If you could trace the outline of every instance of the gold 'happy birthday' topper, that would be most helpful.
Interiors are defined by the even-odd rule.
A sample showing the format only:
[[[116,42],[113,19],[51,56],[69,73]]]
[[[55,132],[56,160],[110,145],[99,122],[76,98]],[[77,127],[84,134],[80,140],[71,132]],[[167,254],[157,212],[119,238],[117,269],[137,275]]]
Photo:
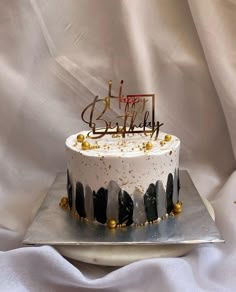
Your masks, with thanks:
[[[93,139],[100,138],[108,134],[121,134],[123,138],[127,134],[141,133],[148,134],[157,139],[159,132],[159,128],[164,124],[159,122],[160,121],[155,122],[155,94],[140,94],[122,95],[123,84],[123,80],[120,81],[119,96],[111,96],[112,86],[112,81],[109,80],[108,96],[103,98],[95,97],[92,103],[91,103],[82,111],[81,118],[92,129],[88,136]],[[110,121],[106,116],[112,112],[114,102],[116,102],[116,109],[120,113],[114,117],[114,121]],[[150,113],[147,109],[147,104],[151,102],[151,116],[149,119]],[[142,122],[137,123],[137,120],[142,120]]]

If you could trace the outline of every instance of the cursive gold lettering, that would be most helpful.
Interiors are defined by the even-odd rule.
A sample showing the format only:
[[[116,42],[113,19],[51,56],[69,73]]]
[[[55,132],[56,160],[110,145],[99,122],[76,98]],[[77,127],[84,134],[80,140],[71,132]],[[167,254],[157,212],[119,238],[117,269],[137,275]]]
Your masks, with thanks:
[[[159,130],[163,123],[155,122],[155,98],[153,94],[133,95],[122,96],[123,79],[120,83],[119,95],[116,97],[111,95],[111,88],[113,82],[109,81],[109,85],[108,96],[103,98],[96,96],[92,102],[82,111],[81,118],[91,129],[88,136],[95,139],[100,138],[107,134],[122,134],[123,138],[126,134],[143,133],[145,134],[150,133],[152,137],[158,138]],[[113,100],[118,100],[119,104],[119,109],[123,109],[123,113],[115,117],[117,121],[108,121],[105,117],[105,115],[108,111],[112,110],[111,106]],[[152,112],[151,121],[149,121],[150,112],[146,109],[146,105],[149,101],[151,97],[152,103]],[[141,115],[143,116],[143,120],[141,123],[137,123],[137,118]],[[97,106],[98,105],[102,108],[99,113]]]

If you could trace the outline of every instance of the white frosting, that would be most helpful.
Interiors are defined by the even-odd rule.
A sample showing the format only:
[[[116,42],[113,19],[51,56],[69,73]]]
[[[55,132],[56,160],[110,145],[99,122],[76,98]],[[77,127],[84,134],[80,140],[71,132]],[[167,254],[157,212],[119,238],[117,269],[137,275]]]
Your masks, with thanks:
[[[77,143],[77,135],[80,134],[87,136],[88,131],[84,131],[71,136],[66,141],[66,147],[67,165],[74,190],[76,182],[81,182],[84,186],[88,186],[95,191],[102,187],[107,188],[110,181],[116,181],[118,185],[132,196],[137,188],[143,195],[150,184],[161,180],[166,188],[167,178],[169,173],[175,174],[175,170],[179,168],[179,158],[180,140],[176,137],[172,135],[170,141],[161,146],[160,141],[163,141],[166,134],[160,132],[157,141],[143,134],[126,134],[125,139],[120,136],[115,138],[110,134],[98,139],[85,138],[92,145],[97,145],[101,148],[85,150],[82,150],[81,143]],[[153,146],[151,150],[146,150],[142,147],[151,140]]]

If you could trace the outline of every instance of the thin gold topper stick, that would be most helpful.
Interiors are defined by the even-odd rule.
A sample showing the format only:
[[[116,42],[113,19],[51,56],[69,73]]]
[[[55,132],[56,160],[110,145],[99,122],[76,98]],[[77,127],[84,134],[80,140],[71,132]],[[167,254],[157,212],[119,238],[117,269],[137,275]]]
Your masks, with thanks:
[[[110,99],[111,96],[111,92],[112,84],[112,80],[110,80],[109,83],[109,92],[108,95]]]
[[[111,92],[112,84],[112,80],[109,81],[109,86],[108,97],[107,101],[108,103],[108,107],[110,110],[110,102]]]
[[[122,79],[120,83],[119,96],[119,109],[121,109],[121,104],[122,90],[123,85],[123,81]]]

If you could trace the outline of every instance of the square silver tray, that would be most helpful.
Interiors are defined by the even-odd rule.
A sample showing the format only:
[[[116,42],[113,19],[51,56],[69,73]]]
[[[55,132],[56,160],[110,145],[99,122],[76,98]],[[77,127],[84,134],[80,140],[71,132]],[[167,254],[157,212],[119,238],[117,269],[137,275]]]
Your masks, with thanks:
[[[181,191],[180,189],[180,199],[183,203],[183,213],[170,217],[155,224],[150,224],[139,227],[130,226],[125,228],[110,229],[105,226],[98,223],[80,221],[72,216],[69,211],[62,209],[59,205],[61,197],[66,196],[66,173],[58,173],[46,197],[27,232],[23,241],[23,245],[50,245],[57,246],[66,245],[70,246],[87,245],[123,245],[150,245],[183,244],[191,244],[224,242],[209,212],[209,207],[214,212],[211,206],[206,206],[194,185],[187,171],[181,169],[180,174]]]

